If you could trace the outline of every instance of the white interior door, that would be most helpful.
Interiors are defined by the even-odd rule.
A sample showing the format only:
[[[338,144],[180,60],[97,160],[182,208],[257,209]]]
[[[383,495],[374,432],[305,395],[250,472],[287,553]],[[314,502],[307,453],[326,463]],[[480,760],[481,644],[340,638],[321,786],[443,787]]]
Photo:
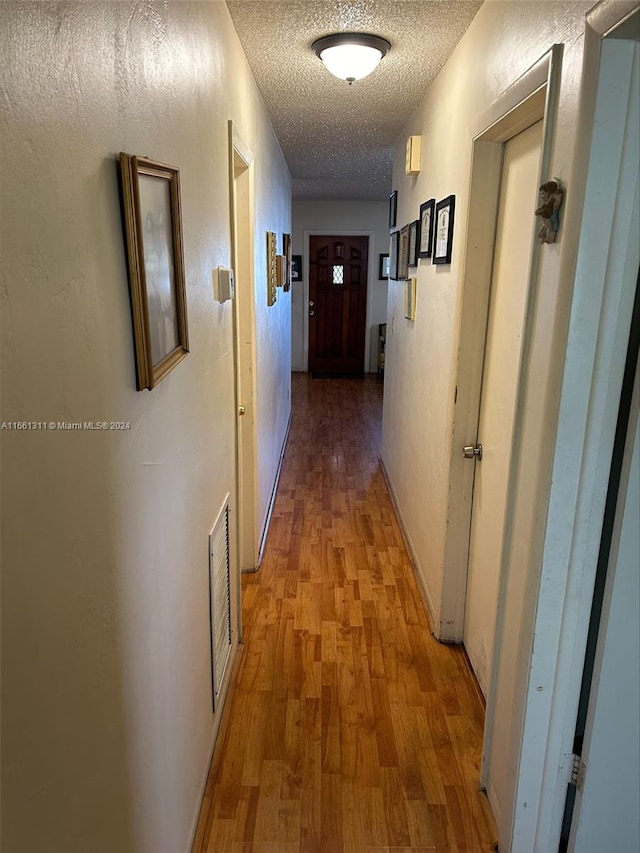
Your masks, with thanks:
[[[505,143],[497,226],[479,422],[477,440],[482,446],[482,460],[476,462],[474,487],[463,641],[483,693],[487,695],[491,674],[508,477],[520,363],[521,344],[527,304],[530,267],[535,231],[534,212],[537,206],[539,165],[542,141],[543,122],[539,121]]]
[[[256,367],[255,332],[255,314],[253,276],[253,252],[251,178],[249,166],[234,149],[233,169],[234,215],[236,293],[234,302],[236,373],[238,415],[237,420],[238,440],[239,534],[240,565],[241,571],[254,571],[258,564],[257,477],[257,452],[255,394]]]

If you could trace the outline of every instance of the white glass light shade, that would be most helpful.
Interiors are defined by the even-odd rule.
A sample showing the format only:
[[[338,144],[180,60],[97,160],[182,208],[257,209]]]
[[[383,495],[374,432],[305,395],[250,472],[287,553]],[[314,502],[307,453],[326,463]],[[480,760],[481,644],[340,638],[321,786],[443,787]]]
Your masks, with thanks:
[[[324,63],[328,71],[337,77],[350,83],[368,76],[377,66],[390,47],[390,43],[379,37],[360,33],[356,34],[342,33],[318,39],[312,46],[316,54]]]
[[[322,60],[330,73],[343,80],[359,80],[369,75],[378,65],[382,57],[381,51],[367,46],[345,44],[345,45],[326,48],[320,54]]]

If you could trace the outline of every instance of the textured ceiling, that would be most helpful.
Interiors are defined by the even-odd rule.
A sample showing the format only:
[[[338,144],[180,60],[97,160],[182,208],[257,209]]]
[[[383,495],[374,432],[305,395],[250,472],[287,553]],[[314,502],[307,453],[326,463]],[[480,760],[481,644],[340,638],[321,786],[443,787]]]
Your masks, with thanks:
[[[481,3],[462,0],[360,0],[328,2],[321,0],[292,0],[286,3],[269,0],[227,0],[227,5],[292,174],[294,199],[386,199],[391,189],[391,150],[405,123],[480,8]],[[311,49],[311,43],[319,37],[341,31],[360,31],[382,36],[391,42],[391,50],[371,75],[350,85],[331,76]]]

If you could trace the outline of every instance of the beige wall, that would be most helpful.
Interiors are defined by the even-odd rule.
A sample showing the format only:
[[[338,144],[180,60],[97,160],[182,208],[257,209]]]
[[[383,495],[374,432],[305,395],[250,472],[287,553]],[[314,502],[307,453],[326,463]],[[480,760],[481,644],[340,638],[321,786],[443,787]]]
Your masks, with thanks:
[[[2,431],[2,668],[3,848],[8,851],[177,853],[188,849],[218,719],[211,713],[207,536],[227,492],[234,492],[234,422],[232,306],[212,301],[211,269],[230,262],[227,145],[227,119],[254,154],[256,315],[259,363],[258,443],[261,459],[259,509],[264,517],[289,414],[290,300],[280,292],[276,306],[266,309],[264,231],[290,231],[290,178],[223,2],[4,3],[0,9],[3,64],[2,221],[3,421],[125,421],[131,428],[120,432]],[[127,276],[115,160],[121,149],[180,167],[188,312],[191,353],[154,391],[136,392]]]
[[[327,233],[333,229],[343,233],[366,233],[370,234],[367,306],[365,357],[365,372],[377,372],[377,352],[378,324],[386,321],[387,281],[378,281],[378,269],[379,253],[389,253],[388,202],[326,201],[322,202],[298,200],[293,202],[293,253],[303,255],[303,281],[292,286],[292,366],[294,370],[307,371],[308,333],[306,309],[308,302],[308,246],[304,233]]]

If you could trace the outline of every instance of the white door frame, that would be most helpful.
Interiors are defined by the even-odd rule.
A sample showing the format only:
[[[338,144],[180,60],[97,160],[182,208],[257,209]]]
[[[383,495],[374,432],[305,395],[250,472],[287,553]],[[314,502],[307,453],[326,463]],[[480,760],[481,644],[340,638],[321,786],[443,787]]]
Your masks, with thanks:
[[[309,244],[311,236],[368,236],[368,244],[367,300],[365,324],[366,324],[364,363],[364,372],[369,373],[371,336],[369,332],[370,319],[372,312],[371,301],[373,297],[374,275],[375,231],[369,230],[347,229],[314,229],[304,230],[303,281],[303,359],[306,366],[304,371],[308,371],[309,357],[309,283],[310,279],[309,260]]]
[[[456,406],[454,416],[447,531],[440,622],[437,635],[442,641],[459,642],[463,634],[475,465],[463,458],[462,447],[476,442],[480,407],[504,142],[536,122],[543,120],[538,185],[548,180],[563,53],[562,45],[554,45],[536,64],[499,97],[489,109],[475,121],[472,130],[473,143],[458,364]],[[516,786],[503,780],[517,768],[517,757],[512,750],[492,750],[495,731],[504,729],[504,691],[512,692],[508,708],[514,722],[509,722],[508,738],[522,727],[525,693],[519,678],[506,688],[505,670],[519,672],[520,658],[530,646],[526,634],[534,619],[535,605],[521,583],[514,600],[512,591],[513,565],[511,554],[519,490],[531,479],[522,461],[525,430],[538,434],[541,427],[531,421],[526,404],[529,393],[541,246],[534,242],[530,263],[515,404],[512,445],[508,467],[506,508],[500,565],[495,638],[485,721],[481,785],[486,790],[498,824],[501,845],[509,835]],[[514,660],[503,659],[502,638],[507,618],[512,619],[514,612],[522,613],[523,639],[507,651]],[[535,573],[535,555],[529,553],[530,564],[518,566],[525,578]],[[531,497],[534,502],[541,500],[539,492]]]
[[[604,0],[587,15],[581,119],[577,135],[591,161],[574,180],[577,193],[585,186],[581,225],[549,499],[539,579],[533,648],[527,673],[525,716],[520,742],[511,849],[545,853],[558,847],[567,786],[571,771],[571,757],[604,511],[638,265],[638,178],[637,115],[630,119],[619,85],[626,72],[628,92],[637,82],[630,78],[630,61],[625,59],[625,42],[600,66],[604,38],[638,12],[638,2]],[[626,124],[635,129],[635,141],[630,147]],[[597,85],[602,87],[596,103]]]
[[[563,46],[555,46],[501,95],[487,111],[477,118],[472,127],[473,144],[466,248],[463,275],[464,286],[459,339],[456,403],[453,424],[452,455],[450,463],[447,519],[440,623],[434,627],[437,638],[442,642],[462,643],[463,634],[474,475],[475,465],[462,457],[462,447],[475,439],[478,425],[493,259],[501,176],[503,143],[540,119],[544,119],[540,174],[546,176],[550,159]],[[529,274],[527,315],[535,297],[539,252],[534,246]],[[509,482],[514,479],[514,460],[519,450],[518,445],[520,400],[524,391],[520,389],[517,394],[515,427]],[[530,325],[526,319],[523,335],[520,376],[526,372],[527,342],[531,332]]]
[[[250,399],[243,399],[242,374],[248,370],[255,381],[256,368],[253,245],[253,154],[235,130],[233,120],[228,121],[230,228],[230,256],[236,279],[236,297],[233,302],[234,383],[236,462],[235,516],[236,546],[239,570],[256,568],[258,559],[256,496],[257,492],[256,472],[257,448],[254,405],[256,397],[254,386]],[[247,198],[244,208],[246,222],[241,226],[248,232],[240,236],[237,232],[238,203],[236,178],[247,180],[246,192]],[[241,590],[239,582],[237,596],[239,635],[241,641]],[[243,454],[243,445],[247,441],[252,452]],[[240,406],[245,407],[246,413],[241,419]],[[240,259],[239,254],[243,248],[247,256]],[[244,337],[241,332],[243,327],[249,327]],[[246,304],[238,305],[243,298]]]
[[[581,786],[576,787],[567,850],[597,853],[608,848],[618,850],[640,850],[640,823],[638,819],[639,790],[637,768],[640,749],[640,692],[638,682],[640,675],[640,626],[637,619],[640,599],[638,568],[640,561],[637,524],[640,517],[640,361],[636,356],[633,366],[632,388],[627,388],[624,404],[628,408],[625,435],[617,435],[615,474],[610,484],[607,501],[615,502],[614,516],[603,542],[608,544],[608,556],[603,587],[599,596],[594,598],[599,613],[592,616],[592,629],[597,625],[597,637],[590,666],[584,667],[590,673],[581,758],[589,772],[584,772]],[[601,582],[601,562],[597,586]],[[621,399],[620,416],[624,412]]]

